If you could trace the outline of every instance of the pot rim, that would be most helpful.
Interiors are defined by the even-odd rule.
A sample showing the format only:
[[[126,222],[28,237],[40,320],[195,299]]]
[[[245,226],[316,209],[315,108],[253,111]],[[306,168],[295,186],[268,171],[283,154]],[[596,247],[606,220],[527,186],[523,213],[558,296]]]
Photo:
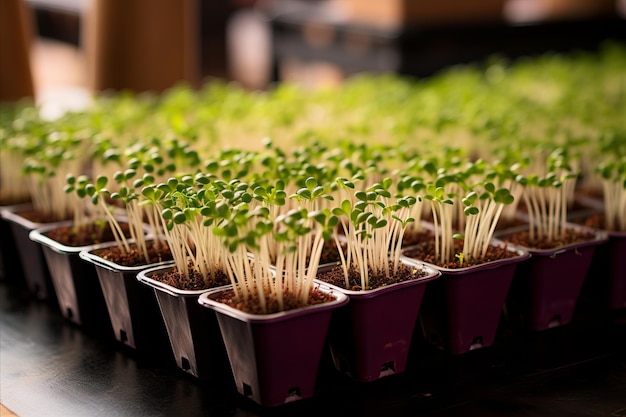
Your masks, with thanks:
[[[335,300],[313,305],[309,305],[289,310],[268,314],[257,314],[247,313],[214,300],[223,292],[232,290],[232,285],[206,290],[201,294],[198,300],[199,304],[222,314],[251,324],[260,323],[271,323],[281,321],[308,314],[338,308],[348,303],[349,298],[346,294],[337,291],[328,284],[315,281],[316,287],[326,293],[329,293],[335,296]]]
[[[30,231],[29,238],[34,241],[49,247],[58,253],[77,254],[84,250],[89,250],[99,245],[114,242],[116,241],[111,241],[96,243],[88,245],[76,246],[71,246],[65,245],[45,235],[49,231],[64,227],[72,226],[75,222],[72,220],[65,220],[67,221],[58,222],[38,227]],[[121,216],[117,219],[125,223],[128,220],[124,217]],[[144,230],[148,230],[148,226],[144,224]],[[150,238],[150,234],[146,233],[146,238]]]
[[[432,268],[448,275],[461,275],[480,270],[486,270],[499,267],[504,264],[515,263],[525,261],[531,257],[530,251],[526,248],[509,243],[505,244],[508,252],[516,252],[517,256],[485,262],[477,265],[457,268],[446,268],[421,260],[403,255],[407,259],[424,263]],[[491,245],[503,247],[505,242],[495,238],[491,239]],[[412,248],[412,246],[402,250],[404,251]]]
[[[170,264],[162,264],[151,266],[138,271],[137,280],[160,291],[176,297],[187,297],[198,296],[207,291],[207,289],[193,290],[183,290],[161,282],[149,276],[160,271],[176,268],[173,260]],[[224,286],[214,287],[216,288],[224,288],[229,285]]]
[[[32,209],[33,207],[31,203],[25,203],[9,206],[4,206],[0,208],[0,217],[6,220],[16,224],[24,228],[24,229],[31,230],[46,226],[52,225],[56,225],[64,221],[57,221],[44,223],[40,223],[34,222],[16,213],[26,209]]]
[[[65,245],[45,235],[45,233],[59,228],[73,225],[73,220],[69,220],[36,228],[29,233],[29,238],[34,241],[46,246],[59,253],[72,254],[78,254],[83,250],[87,250],[91,248],[95,245],[71,246]]]
[[[115,272],[138,272],[149,267],[168,265],[173,265],[175,261],[171,260],[147,264],[132,266],[126,266],[105,259],[91,252],[97,250],[117,246],[117,242],[105,242],[94,245],[88,249],[82,250],[79,253],[79,257],[85,261],[93,263],[102,268]],[[134,240],[129,240],[129,243],[134,243]]]
[[[597,229],[569,222],[566,223],[568,229],[572,229],[589,232],[594,234],[593,238],[586,240],[571,243],[547,249],[540,249],[516,245],[517,247],[526,249],[532,256],[554,256],[573,250],[585,247],[598,245],[608,241],[609,233],[600,229]],[[505,237],[504,235],[499,238]]]
[[[315,281],[345,294],[351,297],[370,298],[389,292],[401,289],[407,287],[421,284],[425,284],[440,277],[442,273],[428,264],[418,260],[405,257],[401,257],[401,262],[411,267],[423,269],[427,273],[425,276],[392,284],[374,289],[368,290],[349,290],[326,282],[317,278]],[[335,268],[337,265],[333,265]]]

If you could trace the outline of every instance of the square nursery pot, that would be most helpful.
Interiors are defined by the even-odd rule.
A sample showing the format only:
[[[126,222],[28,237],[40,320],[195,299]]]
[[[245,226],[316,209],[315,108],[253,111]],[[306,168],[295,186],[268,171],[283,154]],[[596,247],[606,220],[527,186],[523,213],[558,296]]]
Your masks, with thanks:
[[[349,375],[356,380],[364,382],[374,381],[382,377],[405,371],[412,338],[427,284],[441,275],[439,271],[411,260],[402,260],[407,264],[425,272],[425,276],[375,289],[362,291],[349,290],[325,283],[336,292],[342,292],[349,297],[350,303],[334,312],[329,331],[329,343],[332,357],[336,369]],[[329,269],[320,268],[318,280],[323,281],[324,271]]]
[[[320,362],[325,345],[332,312],[348,302],[348,297],[343,293],[334,291],[324,284],[318,283],[320,290],[335,294],[335,300],[320,304],[303,307],[278,313],[262,315],[245,313],[217,301],[224,292],[231,291],[230,287],[211,290],[201,295],[199,303],[215,311],[226,348],[238,392],[244,396],[263,406],[272,407],[313,396]]]
[[[31,240],[28,235],[32,230],[49,225],[59,224],[59,222],[45,224],[33,222],[19,214],[32,209],[32,204],[19,205],[3,207],[0,214],[9,230],[2,232],[2,239],[3,253],[4,262],[6,270],[11,270],[15,273],[22,273],[26,287],[33,298],[41,300],[52,299],[56,297],[50,274],[44,257],[41,245]],[[11,236],[13,240],[9,241],[6,236]]]
[[[72,247],[65,245],[48,237],[47,233],[59,227],[72,226],[72,221],[67,221],[45,226],[32,230],[29,234],[30,239],[40,244],[49,270],[62,315],[71,322],[80,326],[86,330],[90,330],[107,337],[111,335],[112,330],[102,290],[99,283],[96,271],[93,264],[85,262],[79,257],[79,253],[84,250],[89,250],[93,245]]]
[[[139,282],[153,289],[167,333],[173,354],[178,368],[199,379],[216,381],[225,378],[230,378],[230,372],[226,353],[215,313],[199,304],[198,297],[207,290],[182,290],[161,282],[155,277],[159,274],[170,271],[175,268],[172,264],[148,268],[139,272],[136,278]]]
[[[593,237],[587,240],[573,243],[549,249],[526,248],[532,256],[527,263],[522,264],[516,273],[510,296],[507,305],[511,318],[532,330],[540,331],[570,323],[593,258],[597,247],[608,241],[607,233],[573,224],[569,224],[571,228],[593,232]]]
[[[126,266],[115,263],[103,258],[95,253],[98,249],[102,249],[118,245],[114,242],[95,245],[91,249],[81,251],[79,255],[81,259],[93,264],[98,276],[115,336],[118,341],[131,348],[144,351],[153,350],[163,350],[168,348],[168,337],[154,292],[151,288],[140,283],[137,279],[137,274],[144,269],[172,265],[174,261],[168,261],[146,265],[136,266]]]
[[[441,277],[429,285],[429,289],[423,301],[420,316],[420,322],[425,339],[429,343],[452,354],[460,354],[477,349],[493,346],[508,292],[518,265],[530,257],[528,251],[508,245],[507,250],[514,253],[514,257],[488,262],[482,264],[460,268],[446,268],[426,263],[425,264],[441,272]],[[493,244],[503,244],[495,239]],[[404,253],[411,249],[406,248]]]

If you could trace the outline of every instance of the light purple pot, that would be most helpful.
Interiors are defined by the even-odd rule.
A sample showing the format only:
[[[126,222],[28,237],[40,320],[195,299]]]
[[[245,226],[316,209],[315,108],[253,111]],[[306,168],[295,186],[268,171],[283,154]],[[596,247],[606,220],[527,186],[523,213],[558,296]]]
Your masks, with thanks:
[[[201,305],[215,310],[230,362],[238,392],[259,404],[269,407],[279,406],[289,402],[312,397],[314,395],[319,365],[325,344],[329,325],[333,311],[348,302],[348,297],[340,292],[335,292],[323,284],[319,284],[322,291],[334,293],[336,299],[325,303],[303,307],[278,313],[263,315],[246,313],[216,301],[222,293],[230,290],[225,288],[211,290],[203,294],[198,300]]]
[[[405,371],[412,339],[421,304],[428,284],[441,275],[439,271],[407,258],[404,263],[427,272],[424,277],[390,285],[373,290],[355,291],[327,284],[331,288],[348,296],[350,301],[347,305],[337,310],[332,319],[329,334],[329,342],[332,356],[336,369],[346,373],[358,381],[368,382],[390,375]],[[319,277],[323,275],[324,270],[320,269]]]
[[[479,265],[461,268],[444,268],[428,264],[442,273],[441,278],[433,282],[424,298],[420,318],[425,339],[430,343],[453,354],[459,354],[493,345],[508,292],[518,265],[531,257],[526,250],[509,246],[507,250],[515,252],[516,256]]]

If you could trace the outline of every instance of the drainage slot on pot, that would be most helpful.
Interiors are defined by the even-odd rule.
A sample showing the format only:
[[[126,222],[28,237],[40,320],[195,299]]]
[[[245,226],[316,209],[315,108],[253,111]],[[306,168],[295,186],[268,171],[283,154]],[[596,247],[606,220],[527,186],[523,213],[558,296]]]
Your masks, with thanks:
[[[128,340],[127,333],[122,329],[120,329],[120,341],[123,342],[127,342]]]
[[[395,374],[395,363],[394,361],[391,361],[384,363],[381,367],[380,375],[378,376],[382,377],[390,375]]]
[[[243,383],[243,395],[246,397],[251,397],[252,395],[252,387],[247,384]]]
[[[191,367],[189,360],[185,357],[181,357],[181,368],[186,371],[188,371],[192,368]]]
[[[434,346],[442,347],[442,343],[441,340],[437,334],[431,334],[430,338],[431,344],[436,345]]]
[[[557,327],[561,325],[561,319],[560,315],[555,315],[550,322],[549,321],[548,328],[550,328]]]
[[[288,394],[286,398],[285,399],[285,403],[296,401],[301,399],[301,395],[300,388],[298,387],[293,387],[288,390]]]
[[[483,338],[482,336],[478,336],[474,338],[471,345],[470,346],[470,350],[478,349],[482,347],[483,347]]]
[[[68,307],[66,307],[66,314],[67,318],[71,320],[73,317],[73,312],[72,308]]]

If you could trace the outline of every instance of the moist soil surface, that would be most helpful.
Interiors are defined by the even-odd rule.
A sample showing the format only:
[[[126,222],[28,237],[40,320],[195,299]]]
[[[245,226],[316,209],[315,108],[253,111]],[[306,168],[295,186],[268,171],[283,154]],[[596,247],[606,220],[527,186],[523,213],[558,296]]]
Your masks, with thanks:
[[[501,239],[523,247],[543,250],[546,249],[552,249],[571,244],[591,240],[595,238],[596,233],[593,231],[579,230],[571,228],[566,230],[563,236],[557,239],[551,239],[539,238],[531,239],[528,231],[516,232]]]
[[[433,231],[426,229],[422,229],[415,232],[411,231],[406,231],[403,236],[402,243],[402,247],[407,247],[415,245],[421,242],[427,241],[434,238]]]
[[[316,305],[335,300],[335,296],[331,293],[322,292],[317,288],[313,288],[306,303],[302,303],[300,299],[287,293],[284,296],[283,308],[280,309],[276,298],[266,297],[266,303],[267,311],[263,312],[259,304],[258,299],[254,298],[247,301],[236,299],[233,291],[229,290],[225,292],[218,298],[214,300],[244,312],[252,314],[270,314],[294,309],[310,305]]]
[[[320,259],[320,264],[326,264],[338,262],[340,261],[340,257],[338,249],[336,244],[333,240],[329,240],[324,242]]]
[[[414,246],[407,248],[403,251],[403,255],[415,259],[445,268],[452,269],[462,268],[479,265],[489,262],[511,258],[518,256],[516,252],[508,250],[506,243],[501,246],[489,246],[486,253],[485,257],[476,260],[468,259],[464,259],[462,265],[456,257],[454,259],[444,263],[438,261],[435,255],[435,242],[432,238],[431,240],[423,241]],[[459,240],[454,240],[454,246],[453,253],[458,254],[462,253],[463,249],[463,242]]]
[[[579,224],[588,227],[600,230],[603,230],[611,232],[615,232],[617,230],[610,230],[606,228],[605,221],[605,217],[603,213],[595,213],[588,216],[578,219],[574,220],[573,223]]]
[[[69,220],[73,217],[69,214],[61,218],[58,217],[50,213],[45,213],[37,210],[31,209],[33,210],[24,210],[14,213],[34,223],[44,224],[68,220]]]
[[[397,283],[411,280],[426,276],[426,272],[421,269],[410,266],[404,264],[400,264],[397,274],[388,277],[383,274],[373,274],[370,268],[368,277],[369,287],[364,290],[371,290],[383,287]],[[358,291],[362,290],[361,281],[361,277],[358,269],[354,267],[350,267],[348,271],[349,288],[346,288],[344,273],[342,266],[337,266],[325,271],[318,273],[318,279],[341,288],[345,288],[349,290]]]
[[[301,307],[308,305],[318,304],[331,301],[335,299],[334,295],[325,293],[315,288],[311,291],[308,302],[304,304],[298,299],[286,293],[284,295],[284,307],[281,311],[275,298],[266,297],[267,312],[263,312],[259,304],[258,299],[254,298],[247,301],[236,299],[233,290],[226,290],[216,301],[225,304],[241,311],[253,314],[269,314]],[[201,273],[193,268],[190,263],[189,270],[189,279],[181,275],[176,267],[152,275],[151,278],[174,287],[181,290],[205,290],[230,284],[230,280],[226,274],[221,270],[217,270],[213,281],[210,283],[205,282]]]
[[[114,237],[112,232],[108,224],[90,223],[80,230],[75,229],[74,226],[65,226],[54,229],[45,233],[46,236],[66,246],[75,247],[84,246],[113,241]],[[119,223],[126,237],[130,237],[128,224],[124,223]]]
[[[169,247],[163,244],[158,248],[156,248],[153,241],[147,241],[146,245],[149,261],[148,263],[143,253],[139,250],[135,244],[131,244],[129,251],[124,252],[120,247],[116,246],[94,250],[91,253],[100,257],[103,259],[121,266],[130,267],[140,266],[148,264],[152,264],[171,260],[172,256]]]
[[[171,286],[180,290],[190,291],[205,290],[230,284],[230,280],[226,274],[221,270],[216,270],[215,275],[210,283],[206,281],[200,271],[196,269],[189,263],[188,272],[189,276],[187,277],[179,272],[178,268],[174,267],[151,275],[151,278],[155,280]]]

